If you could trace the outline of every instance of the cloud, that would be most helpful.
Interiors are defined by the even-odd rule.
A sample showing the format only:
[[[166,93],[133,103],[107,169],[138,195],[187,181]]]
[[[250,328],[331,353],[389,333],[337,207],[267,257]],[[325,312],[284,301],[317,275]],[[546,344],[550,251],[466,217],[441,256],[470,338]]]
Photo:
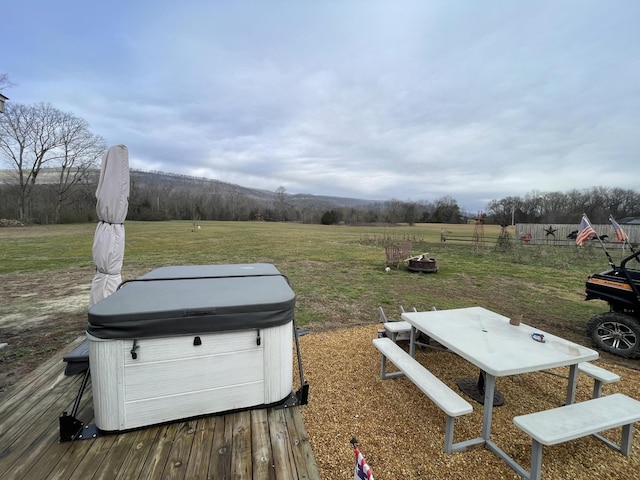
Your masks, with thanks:
[[[537,191],[563,191],[600,185],[638,190],[640,181],[632,173],[640,146],[637,45],[640,38],[634,19],[639,18],[640,5],[632,1],[613,4],[583,1],[494,4],[471,2],[204,2],[189,0],[139,5],[116,1],[94,14],[78,1],[75,9],[53,8],[46,2],[35,2],[47,21],[39,21],[25,42],[14,43],[3,68],[18,85],[7,94],[19,103],[45,101],[83,117],[110,143],[128,144],[132,167],[212,177],[228,182],[273,190],[284,185],[289,192],[380,199],[431,200],[450,195],[471,210],[484,208],[488,200]],[[0,39],[5,46],[23,26],[9,22]],[[29,2],[8,6],[11,18],[25,18]]]

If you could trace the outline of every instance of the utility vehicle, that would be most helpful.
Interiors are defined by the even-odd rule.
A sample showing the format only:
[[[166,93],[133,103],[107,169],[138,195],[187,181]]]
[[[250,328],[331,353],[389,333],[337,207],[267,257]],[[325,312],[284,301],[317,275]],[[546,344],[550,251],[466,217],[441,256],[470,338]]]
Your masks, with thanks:
[[[610,311],[596,315],[587,322],[587,333],[597,348],[625,358],[640,358],[640,269],[640,250],[632,252],[632,254],[623,259],[617,268],[611,261],[611,269],[603,272],[590,275],[586,282],[585,300],[599,299],[608,302]],[[634,268],[627,267],[630,261]]]

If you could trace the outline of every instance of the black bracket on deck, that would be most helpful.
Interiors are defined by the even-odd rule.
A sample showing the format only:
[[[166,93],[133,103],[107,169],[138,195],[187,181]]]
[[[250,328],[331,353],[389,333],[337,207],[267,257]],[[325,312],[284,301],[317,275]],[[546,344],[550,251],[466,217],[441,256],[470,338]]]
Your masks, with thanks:
[[[72,416],[67,414],[67,412],[65,412],[59,417],[60,435],[60,443],[79,440],[92,439],[96,438],[100,435],[100,431],[94,424],[86,425]]]
[[[306,405],[308,401],[309,384],[305,381],[303,385],[299,390],[292,394],[274,408],[278,409],[287,408],[295,406]]]
[[[305,381],[301,388],[295,394],[298,400],[298,405],[306,405],[308,402],[308,400],[309,384]]]
[[[86,369],[79,391],[74,403],[71,415],[69,415],[65,411],[59,418],[60,443],[77,440],[92,439],[98,437],[100,430],[94,425],[86,425],[76,418],[82,396],[86,388],[90,373],[90,368]]]

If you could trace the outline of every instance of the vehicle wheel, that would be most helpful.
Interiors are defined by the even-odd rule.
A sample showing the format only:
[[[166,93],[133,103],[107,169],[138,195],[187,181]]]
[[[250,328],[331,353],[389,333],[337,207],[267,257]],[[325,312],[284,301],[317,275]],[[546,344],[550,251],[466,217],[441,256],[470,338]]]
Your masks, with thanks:
[[[587,324],[587,332],[596,347],[613,354],[626,358],[636,358],[640,357],[640,324],[634,317],[616,312],[607,312],[594,316]]]

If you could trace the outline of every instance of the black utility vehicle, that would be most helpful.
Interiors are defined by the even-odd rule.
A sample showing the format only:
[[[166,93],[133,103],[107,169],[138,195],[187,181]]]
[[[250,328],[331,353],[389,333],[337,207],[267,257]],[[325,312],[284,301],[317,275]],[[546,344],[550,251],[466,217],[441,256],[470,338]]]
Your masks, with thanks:
[[[623,259],[619,267],[614,266],[609,270],[591,275],[586,282],[586,293],[585,300],[599,299],[608,302],[610,308],[609,312],[599,314],[590,319],[587,325],[587,332],[597,348],[625,358],[640,358],[640,269],[630,269],[627,265],[632,259],[634,267],[638,267],[640,249]]]

